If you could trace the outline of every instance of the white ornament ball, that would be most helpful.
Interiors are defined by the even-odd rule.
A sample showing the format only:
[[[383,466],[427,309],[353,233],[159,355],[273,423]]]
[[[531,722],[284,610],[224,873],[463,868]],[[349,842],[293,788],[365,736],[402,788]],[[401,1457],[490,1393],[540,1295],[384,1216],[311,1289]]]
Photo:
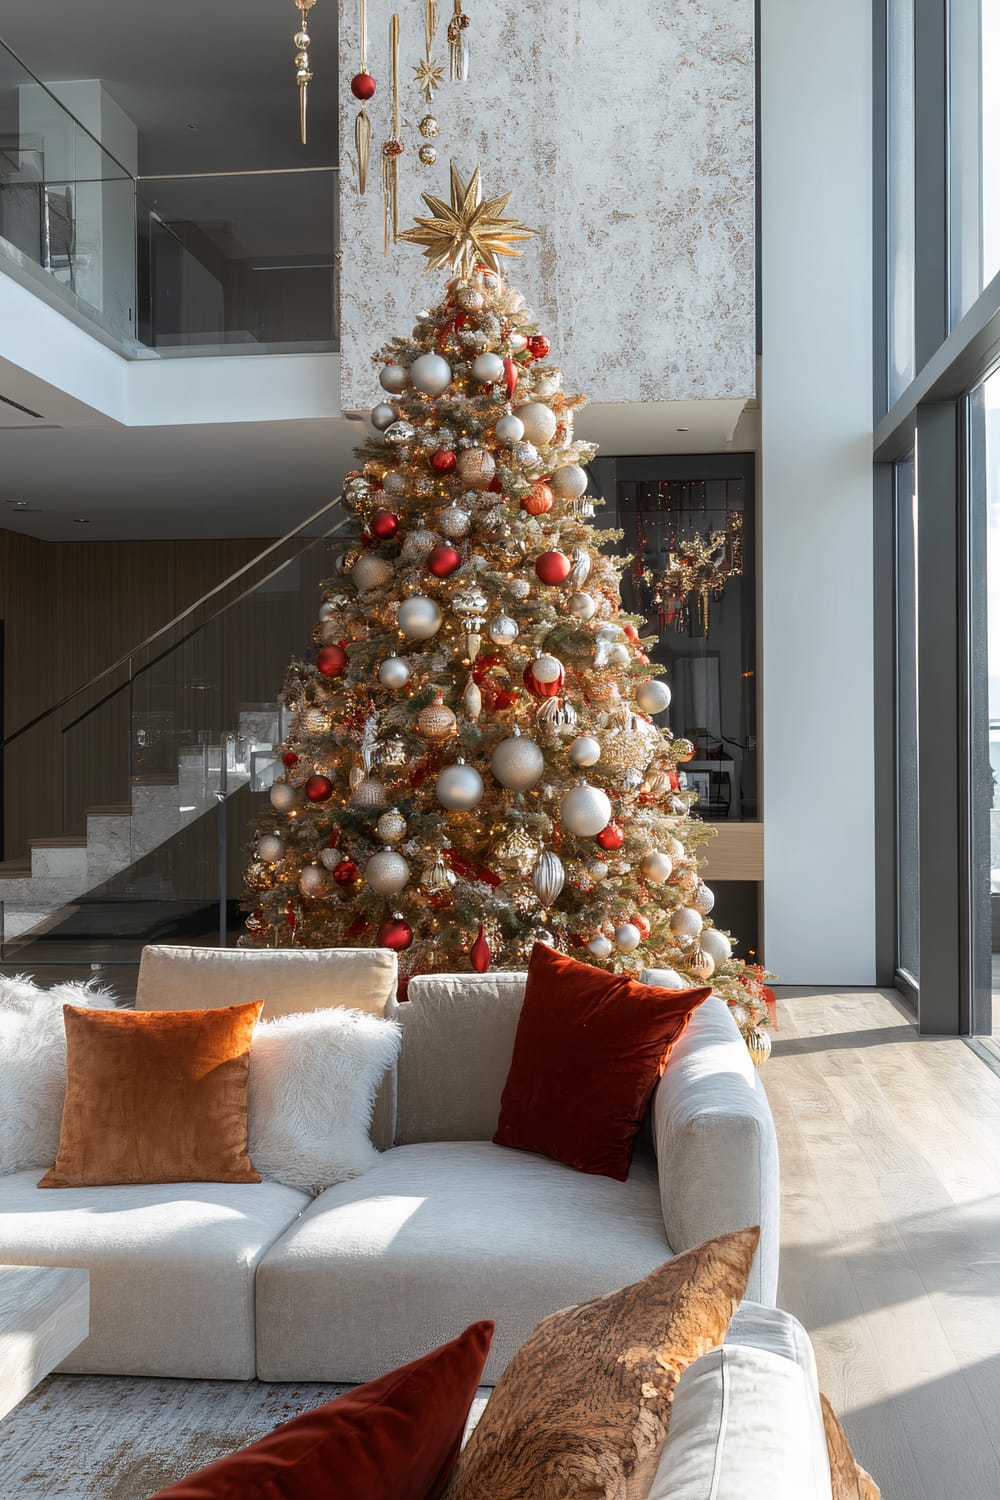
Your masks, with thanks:
[[[610,800],[602,789],[584,783],[572,788],[563,796],[560,807],[561,821],[569,832],[581,837],[592,837],[603,830],[612,819],[612,806]]]
[[[398,414],[390,404],[382,402],[376,405],[370,413],[370,419],[373,427],[378,431],[383,432],[397,420]]]
[[[385,391],[394,394],[398,394],[405,390],[410,383],[410,377],[408,372],[403,366],[396,364],[389,364],[380,372],[379,381]]]
[[[435,789],[438,801],[449,811],[466,811],[478,805],[484,795],[484,784],[477,770],[461,761],[454,764],[445,768],[438,776]]]
[[[452,369],[445,359],[435,353],[425,353],[415,360],[410,369],[410,376],[413,386],[424,395],[438,396],[446,390],[452,379]]]
[[[258,857],[262,860],[272,864],[283,857],[285,850],[285,844],[279,836],[272,834],[263,836],[258,840],[257,847]]]
[[[564,669],[560,661],[552,655],[544,654],[536,658],[531,664],[531,672],[538,683],[545,684],[560,680],[564,673]]]
[[[588,873],[594,881],[601,881],[609,874],[609,866],[604,860],[593,860],[588,863],[587,868]]]
[[[610,940],[600,933],[587,943],[587,948],[592,955],[600,960],[608,959],[613,950],[613,946]]]
[[[392,655],[380,664],[378,672],[378,680],[382,686],[392,689],[400,689],[406,684],[410,676],[410,668],[407,659]]]
[[[543,375],[536,379],[534,386],[534,392],[540,399],[547,399],[554,395],[560,386],[560,379],[550,375]]]
[[[600,758],[602,748],[600,743],[595,737],[587,735],[580,735],[571,743],[569,751],[570,759],[575,766],[582,768],[587,768],[597,763]]]
[[[510,446],[521,441],[524,436],[524,425],[518,416],[510,413],[501,417],[496,423],[495,428],[496,437],[502,444]]]
[[[659,850],[651,850],[643,859],[641,863],[641,871],[646,878],[655,883],[662,883],[668,880],[672,872],[673,866],[671,859],[667,854]]]
[[[631,659],[628,647],[622,643],[614,643],[607,649],[607,664],[612,665],[627,666]]]
[[[588,592],[579,591],[572,594],[567,601],[568,610],[575,617],[584,621],[591,619],[597,611],[597,603]]]
[[[482,384],[493,383],[501,379],[504,373],[504,363],[502,358],[493,352],[486,352],[478,356],[472,364],[472,373],[475,380]]]
[[[442,612],[435,601],[425,596],[417,595],[405,599],[399,607],[398,616],[399,629],[409,638],[419,640],[428,639],[436,634],[442,623]]]
[[[684,846],[675,836],[669,836],[664,843],[665,851],[674,862],[682,861],[685,857],[686,853]]]
[[[326,889],[327,883],[326,871],[318,865],[307,865],[302,870],[299,879],[299,888],[301,893],[306,896],[316,896],[320,894]]]
[[[550,407],[540,402],[530,402],[518,408],[516,414],[523,424],[525,437],[531,444],[545,446],[550,442],[556,431],[557,421],[555,414]]]
[[[578,465],[570,464],[555,470],[550,481],[551,487],[555,496],[560,499],[571,500],[578,498],[586,491],[588,480],[585,470]]]
[[[539,746],[529,738],[519,735],[503,739],[494,749],[491,758],[491,769],[494,776],[501,785],[511,790],[524,791],[536,785],[544,772],[544,755]]]
[[[284,813],[289,811],[297,806],[301,799],[301,794],[298,789],[285,782],[274,782],[270,788],[269,793],[270,802],[276,811]]]
[[[708,885],[703,882],[699,882],[690,903],[705,917],[713,910],[715,903],[715,894]]]
[[[512,451],[513,457],[516,462],[527,468],[533,467],[538,461],[539,456],[536,448],[533,443],[521,440],[515,444]]]
[[[640,930],[634,924],[627,922],[616,927],[614,937],[615,943],[622,952],[632,952],[639,944],[641,940]]]
[[[717,929],[713,928],[703,929],[700,935],[700,948],[711,957],[715,964],[720,964],[730,959],[732,955],[732,949],[729,939]]]
[[[350,579],[359,593],[364,593],[379,587],[392,576],[393,569],[391,564],[383,558],[369,554],[364,554],[357,560],[349,575]]]
[[[670,915],[670,929],[674,936],[682,939],[693,940],[699,937],[703,929],[703,921],[701,915],[690,907],[679,907]]]
[[[394,895],[403,889],[409,877],[410,869],[406,860],[396,852],[386,849],[375,854],[368,861],[364,870],[364,876],[371,890],[382,896]]]
[[[488,624],[487,631],[490,641],[494,644],[507,646],[511,644],[518,638],[519,630],[517,622],[511,617],[504,615],[500,615]]]
[[[516,353],[520,352],[526,348],[527,344],[527,340],[524,335],[514,332],[509,337],[509,344],[511,349]]]
[[[636,700],[640,708],[649,715],[654,715],[661,712],[668,707],[671,701],[671,690],[665,682],[657,679],[653,679],[640,685],[636,694]]]
[[[438,517],[437,522],[438,529],[442,535],[451,540],[460,539],[466,536],[470,528],[471,522],[471,514],[453,502],[443,510]]]

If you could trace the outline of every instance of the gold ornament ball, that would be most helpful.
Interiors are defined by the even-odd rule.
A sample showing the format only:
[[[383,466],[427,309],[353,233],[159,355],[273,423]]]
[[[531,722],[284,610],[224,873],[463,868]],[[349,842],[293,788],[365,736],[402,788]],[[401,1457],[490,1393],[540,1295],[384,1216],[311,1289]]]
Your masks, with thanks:
[[[706,981],[714,974],[715,962],[711,955],[698,946],[687,958],[686,967],[693,978],[702,981]]]
[[[495,463],[491,453],[485,449],[466,449],[460,453],[457,463],[457,471],[459,479],[469,489],[480,492],[487,490],[495,474]]]
[[[423,739],[432,744],[443,744],[457,733],[457,720],[455,714],[443,701],[442,695],[439,693],[435,702],[423,708],[417,716],[416,725],[417,731]]]
[[[433,115],[428,113],[420,120],[418,128],[420,135],[426,139],[431,139],[437,136],[439,132],[439,123]]]
[[[431,166],[435,164],[437,159],[437,150],[434,145],[427,143],[420,146],[418,153],[418,158],[423,165],[427,166]]]
[[[398,843],[405,835],[407,830],[406,820],[398,810],[393,808],[380,816],[376,824],[376,834],[381,841],[386,844]]]
[[[760,1067],[770,1056],[772,1047],[770,1033],[765,1029],[755,1025],[746,1035],[747,1046],[752,1060],[755,1066]]]

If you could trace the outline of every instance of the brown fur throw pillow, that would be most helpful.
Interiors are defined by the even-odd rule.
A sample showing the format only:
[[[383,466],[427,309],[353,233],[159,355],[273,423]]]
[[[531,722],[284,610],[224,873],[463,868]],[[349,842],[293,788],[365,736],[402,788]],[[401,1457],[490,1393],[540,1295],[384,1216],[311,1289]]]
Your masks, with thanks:
[[[871,1477],[855,1460],[845,1432],[825,1395],[821,1395],[824,1426],[831,1471],[833,1500],[880,1500],[880,1492]]]
[[[743,1296],[760,1233],[757,1227],[720,1236],[670,1260],[640,1282],[548,1317],[534,1330],[501,1377],[461,1457],[445,1500],[638,1500],[647,1494],[667,1431],[674,1389],[686,1366],[722,1342],[733,1313]]]

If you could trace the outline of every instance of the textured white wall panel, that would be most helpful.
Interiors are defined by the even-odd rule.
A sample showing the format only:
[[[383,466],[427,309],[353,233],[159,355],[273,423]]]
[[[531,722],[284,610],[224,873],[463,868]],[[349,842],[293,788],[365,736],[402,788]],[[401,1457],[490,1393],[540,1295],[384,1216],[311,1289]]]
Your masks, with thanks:
[[[536,311],[572,386],[600,403],[747,397],[754,395],[754,0],[630,0],[614,7],[599,0],[528,0],[514,7],[467,0],[471,73],[465,84],[447,82],[448,0],[441,0],[434,53],[447,78],[431,107],[441,126],[435,167],[419,164],[417,124],[426,110],[411,70],[423,52],[423,8],[419,0],[395,1],[401,17],[402,134],[407,149],[399,164],[401,228],[408,227],[426,189],[446,198],[450,157],[466,172],[480,162],[487,194],[512,191],[510,211],[542,232],[509,274]],[[388,336],[410,333],[414,310],[437,296],[442,282],[436,273],[423,274],[420,247],[398,244],[383,258],[380,150],[390,125],[389,23],[393,0],[369,0],[368,66],[379,88],[368,108],[373,126],[368,195],[358,195],[353,151],[357,104],[347,87],[359,61],[359,0],[340,0],[341,108],[341,298],[343,409],[367,409],[378,396],[369,357]]]

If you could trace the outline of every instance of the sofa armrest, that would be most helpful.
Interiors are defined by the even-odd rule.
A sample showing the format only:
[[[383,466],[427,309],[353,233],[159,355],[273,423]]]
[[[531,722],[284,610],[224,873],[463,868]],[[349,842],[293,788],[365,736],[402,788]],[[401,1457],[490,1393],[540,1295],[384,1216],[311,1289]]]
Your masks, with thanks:
[[[743,1040],[724,1002],[713,995],[696,1009],[685,1032],[673,1052],[653,1099],[653,1133],[666,1238],[675,1254],[719,1234],[759,1224],[760,1241],[745,1295],[754,1301],[774,1306],[776,1300],[779,1250],[780,1186],[776,1133],[769,1105]]]

